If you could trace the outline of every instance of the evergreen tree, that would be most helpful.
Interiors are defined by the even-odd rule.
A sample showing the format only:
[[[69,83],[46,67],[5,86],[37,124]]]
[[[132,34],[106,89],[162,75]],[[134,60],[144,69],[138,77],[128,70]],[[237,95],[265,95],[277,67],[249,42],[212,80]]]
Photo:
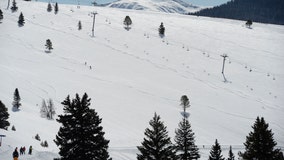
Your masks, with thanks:
[[[129,27],[132,23],[132,21],[130,17],[128,16],[126,16],[124,20],[124,25],[126,26],[126,30],[127,29],[131,28]]]
[[[146,137],[142,143],[142,146],[137,147],[140,153],[141,154],[137,154],[137,159],[140,160],[176,160],[177,158],[175,154],[174,147],[172,143],[171,142],[170,137],[168,137],[168,131],[166,130],[166,126],[164,126],[164,123],[160,120],[160,116],[159,116],[155,113],[154,117],[153,118],[149,123],[151,127],[151,129],[147,128],[144,133]]]
[[[47,118],[49,119],[53,119],[53,115],[55,115],[55,109],[54,104],[52,100],[53,99],[48,99],[47,102]]]
[[[183,95],[180,100],[181,102],[181,106],[183,107],[184,113],[185,115],[186,111],[186,108],[189,108],[190,106],[190,102],[187,96],[185,95]]]
[[[268,129],[269,125],[270,124],[266,123],[263,117],[261,118],[257,117],[256,121],[252,127],[253,129],[246,138],[246,142],[244,144],[245,148],[245,152],[244,153],[240,153],[240,155],[243,159],[247,159],[268,160],[280,160],[281,155],[280,150],[281,149],[274,149],[274,148],[277,144],[274,140],[272,130]]]
[[[252,22],[252,20],[248,20],[246,23],[246,26],[249,28],[251,28]]]
[[[19,18],[18,23],[19,26],[23,26],[25,22],[24,17],[21,11]]]
[[[64,104],[64,115],[59,115],[57,121],[62,124],[57,135],[54,141],[59,148],[59,155],[61,156],[61,160],[68,160],[72,159],[83,160],[109,160],[109,155],[107,150],[109,141],[104,138],[103,127],[99,125],[101,124],[102,120],[94,109],[89,109],[90,103],[90,99],[86,93],[85,93],[81,99],[77,93],[75,98],[71,100],[69,96],[60,104]]]
[[[10,125],[9,120],[8,122],[9,115],[8,110],[2,102],[0,99],[0,128],[2,129],[6,129],[7,131],[7,129]]]
[[[49,12],[53,11],[52,10],[52,7],[50,3],[48,3],[47,10]]]
[[[45,48],[49,50],[47,51],[49,51],[53,49],[51,40],[49,39],[47,39],[46,42],[45,46],[47,47]]]
[[[227,160],[235,160],[235,157],[232,151],[232,147],[231,145],[229,151],[228,156],[229,156]]]
[[[215,145],[212,146],[209,157],[209,160],[225,160],[225,157],[224,159],[221,153],[222,152],[221,147],[218,142],[216,138]]]
[[[195,145],[194,134],[191,128],[191,126],[189,122],[186,118],[182,118],[184,119],[179,123],[179,127],[175,132],[176,134],[175,139],[177,150],[177,152],[179,160],[191,160],[200,158],[199,152],[198,151],[198,147]]]
[[[17,4],[15,0],[13,0],[11,10],[13,11],[11,12],[16,12],[18,9],[17,5],[15,4]]]
[[[18,89],[17,87],[14,92],[14,100],[12,104],[14,108],[15,106],[16,110],[17,108],[18,110],[21,105],[20,100],[21,100]]]
[[[165,32],[165,28],[162,22],[161,23],[159,28],[159,32],[160,36],[164,36]]]
[[[81,30],[82,29],[82,25],[80,20],[78,23],[78,30]]]
[[[55,9],[54,7],[55,14],[57,14],[59,10],[58,7],[58,3],[56,1],[55,5]]]
[[[0,10],[0,22],[3,18],[3,13],[1,9]]]

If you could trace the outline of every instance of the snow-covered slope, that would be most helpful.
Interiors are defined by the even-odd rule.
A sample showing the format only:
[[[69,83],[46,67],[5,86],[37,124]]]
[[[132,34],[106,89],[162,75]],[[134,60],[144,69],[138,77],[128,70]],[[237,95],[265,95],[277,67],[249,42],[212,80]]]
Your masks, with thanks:
[[[188,3],[184,2],[180,0],[119,0],[114,2],[113,2],[106,6],[107,7],[115,8],[130,9],[139,10],[156,11],[170,13],[175,13],[186,14],[190,12],[198,11],[200,8],[196,6],[194,6]]]
[[[61,102],[69,95],[73,98],[76,92],[82,95],[85,91],[92,98],[91,107],[95,109],[103,120],[102,124],[106,133],[106,138],[110,140],[110,153],[114,160],[134,160],[137,152],[136,146],[140,144],[144,137],[144,131],[156,111],[168,127],[169,134],[172,138],[181,118],[180,97],[185,94],[189,97],[191,103],[189,120],[196,135],[196,143],[200,148],[202,159],[207,159],[210,148],[217,137],[223,148],[223,155],[227,156],[227,146],[232,144],[235,154],[243,148],[243,144],[257,116],[263,116],[270,126],[274,133],[274,137],[279,146],[284,146],[284,69],[284,45],[284,26],[279,26],[254,23],[251,30],[243,26],[245,22],[152,12],[114,9],[110,8],[64,5],[60,4],[58,14],[46,12],[47,4],[32,2],[18,1],[19,10],[14,13],[6,9],[6,1],[0,1],[0,6],[5,16],[0,26],[0,99],[9,110],[10,116],[9,122],[16,127],[16,132],[10,130],[0,130],[0,134],[6,135],[0,148],[0,160],[6,160],[11,158],[12,151],[16,147],[33,145],[35,154],[19,158],[29,160],[36,159],[49,160],[58,155],[58,149],[53,141],[60,125],[54,120],[48,120],[41,118],[39,112],[42,99],[52,98],[55,103],[57,114],[63,114]],[[22,106],[20,111],[13,113],[11,105],[15,88],[19,88]],[[133,22],[132,28],[128,31],[123,28],[123,20],[126,15],[130,16]],[[95,29],[95,37],[91,37],[92,20],[90,16],[92,11],[97,11]],[[228,82],[224,83],[221,71],[223,58],[219,55],[228,54],[225,66],[225,74]],[[163,39],[159,37],[157,29],[162,21],[166,27],[166,35]],[[39,141],[33,138],[37,133],[50,144],[48,148],[42,148]],[[52,41],[54,49],[50,54],[45,52],[45,43],[48,38]],[[24,15],[26,23],[23,27],[18,27],[17,23],[20,12]],[[78,31],[77,26],[79,19],[82,23],[83,30]]]

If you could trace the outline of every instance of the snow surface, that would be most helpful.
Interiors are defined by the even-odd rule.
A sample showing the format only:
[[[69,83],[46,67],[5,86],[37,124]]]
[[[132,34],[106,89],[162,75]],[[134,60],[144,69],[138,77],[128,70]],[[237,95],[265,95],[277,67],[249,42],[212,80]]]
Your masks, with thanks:
[[[284,147],[284,54],[284,26],[254,23],[251,29],[246,28],[243,21],[198,17],[154,12],[126,10],[85,6],[59,5],[59,11],[57,15],[46,11],[47,3],[18,1],[19,10],[14,13],[6,9],[6,1],[0,1],[0,7],[4,14],[4,18],[0,26],[0,71],[1,78],[0,89],[0,99],[9,110],[11,125],[8,130],[0,130],[0,134],[6,135],[0,148],[0,160],[12,159],[11,155],[15,147],[32,145],[34,149],[33,156],[26,155],[18,159],[32,160],[36,159],[49,160],[58,156],[58,148],[53,142],[60,126],[55,120],[47,120],[40,117],[40,106],[43,99],[52,98],[55,104],[57,116],[63,113],[61,102],[69,95],[73,98],[77,92],[81,95],[86,91],[91,99],[91,107],[95,109],[103,120],[102,125],[106,134],[106,138],[110,140],[109,151],[114,160],[136,160],[137,146],[140,145],[144,137],[144,132],[155,112],[161,116],[172,138],[180,120],[182,111],[179,100],[182,95],[187,95],[191,103],[189,119],[196,136],[196,144],[200,147],[201,159],[207,159],[211,147],[217,138],[222,146],[224,157],[228,155],[228,146],[232,144],[236,156],[238,151],[243,150],[243,144],[257,116],[263,116],[274,133],[274,137],[279,147]],[[12,112],[13,95],[15,88],[19,89],[22,105],[19,112]],[[225,66],[225,75],[228,81],[224,82],[221,72],[222,64],[222,54],[229,54]],[[124,29],[123,22],[126,15],[130,16],[133,23],[132,28],[128,31]],[[91,12],[97,11],[95,29],[95,37],[91,36],[92,21]],[[166,37],[160,38],[157,30],[162,21],[166,29]],[[47,140],[49,147],[44,149],[34,137],[38,132],[42,141]],[[46,54],[45,43],[48,38],[52,41],[54,50]],[[18,27],[17,23],[20,12],[24,15],[26,24],[22,27]],[[83,30],[77,31],[77,25],[81,19]],[[16,127],[16,131],[11,131],[12,124]]]

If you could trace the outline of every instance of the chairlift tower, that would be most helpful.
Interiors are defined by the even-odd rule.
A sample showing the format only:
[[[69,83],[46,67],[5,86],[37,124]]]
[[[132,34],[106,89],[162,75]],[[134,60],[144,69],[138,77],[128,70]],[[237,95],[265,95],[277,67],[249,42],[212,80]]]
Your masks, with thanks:
[[[94,37],[94,32],[95,18],[96,14],[99,14],[95,11],[90,14],[93,14],[93,20],[92,33],[92,37]]]
[[[224,74],[224,67],[226,58],[228,57],[227,54],[224,54],[220,56],[223,57],[223,61],[222,74]]]
[[[224,54],[220,56],[223,57],[223,64],[222,69],[222,73],[224,80],[224,82],[227,82],[227,80],[224,74],[224,70],[225,62],[226,58],[228,57],[227,54]]]

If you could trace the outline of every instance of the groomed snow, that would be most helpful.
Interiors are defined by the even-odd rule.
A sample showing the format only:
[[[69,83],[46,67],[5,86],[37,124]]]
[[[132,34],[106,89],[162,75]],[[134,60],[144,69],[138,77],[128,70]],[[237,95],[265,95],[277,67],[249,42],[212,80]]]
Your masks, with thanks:
[[[18,11],[14,13],[6,9],[7,1],[0,1],[0,7],[4,15],[0,28],[0,73],[1,77],[0,90],[0,99],[9,110],[11,127],[6,131],[0,129],[0,134],[6,135],[0,148],[0,160],[12,159],[12,153],[15,147],[32,145],[35,153],[31,156],[26,155],[18,160],[31,160],[36,159],[49,160],[58,156],[58,148],[53,142],[60,126],[55,120],[47,120],[40,117],[40,106],[43,99],[52,98],[55,104],[57,115],[63,113],[61,102],[69,95],[73,98],[77,92],[81,95],[85,92],[92,98],[91,107],[95,109],[103,120],[102,125],[106,134],[106,138],[110,140],[109,150],[113,160],[131,160],[136,159],[136,146],[140,145],[144,137],[144,130],[149,126],[148,122],[153,116],[155,111],[162,117],[172,139],[181,117],[180,97],[185,94],[189,97],[191,103],[189,119],[196,136],[196,143],[200,148],[202,159],[207,159],[211,147],[217,138],[222,147],[224,157],[228,156],[228,146],[232,144],[234,154],[243,149],[243,144],[257,116],[263,116],[270,126],[278,146],[284,148],[284,54],[284,26],[254,23],[251,29],[246,28],[243,21],[208,18],[162,13],[82,6],[78,9],[76,6],[59,4],[59,14],[46,12],[47,3],[17,1]],[[19,89],[22,105],[19,112],[12,112],[13,93],[15,88]],[[221,73],[222,63],[222,54],[229,54],[225,66],[225,75],[228,81],[225,83]],[[133,23],[132,28],[128,31],[123,28],[123,21],[126,15],[130,16]],[[95,29],[95,37],[91,36],[92,21],[91,12],[97,11]],[[166,29],[166,34],[165,38],[160,38],[157,29],[162,21]],[[45,43],[48,38],[52,41],[54,50],[49,53],[45,52]],[[34,137],[38,133],[43,141],[47,140],[49,147],[44,149]],[[20,12],[24,15],[26,24],[19,28],[17,23]],[[83,30],[78,31],[77,26],[79,19],[82,23]],[[11,131],[12,124],[16,127],[16,131]]]

